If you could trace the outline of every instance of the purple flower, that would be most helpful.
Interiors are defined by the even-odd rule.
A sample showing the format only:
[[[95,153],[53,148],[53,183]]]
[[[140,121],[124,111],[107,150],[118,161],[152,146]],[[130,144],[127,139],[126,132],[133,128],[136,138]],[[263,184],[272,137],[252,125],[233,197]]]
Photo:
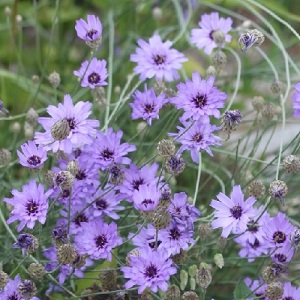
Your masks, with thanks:
[[[272,218],[270,217],[265,218],[263,224],[263,229],[265,233],[266,237],[266,239],[269,243],[270,248],[275,248],[284,246],[285,244],[289,244],[290,240],[290,235],[293,229],[294,229],[293,225],[289,222],[284,213],[280,212],[277,216]]]
[[[132,111],[131,118],[134,120],[140,118],[141,118],[146,121],[147,121],[148,125],[151,126],[152,120],[153,118],[159,119],[159,111],[162,107],[162,106],[168,102],[168,101],[165,97],[165,93],[158,95],[160,96],[156,96],[154,89],[155,88],[149,88],[151,89],[147,90],[147,86],[145,84],[144,91],[144,92],[137,91],[133,94],[134,102],[129,104],[131,105]]]
[[[169,136],[173,136],[176,140],[182,144],[178,151],[178,155],[179,154],[186,150],[191,151],[191,155],[192,159],[195,163],[199,163],[199,152],[202,150],[206,151],[210,156],[214,156],[209,146],[217,146],[221,145],[221,139],[218,137],[212,134],[215,131],[220,130],[221,127],[215,125],[211,125],[208,123],[203,123],[200,121],[181,121],[184,127],[176,126],[179,131],[177,134],[173,133],[169,133]]]
[[[47,111],[52,118],[44,117],[40,117],[38,122],[42,125],[46,132],[42,133],[38,132],[35,135],[36,143],[44,145],[46,150],[52,150],[54,153],[60,150],[66,153],[72,153],[73,148],[77,148],[87,144],[91,144],[96,133],[95,128],[99,126],[99,120],[86,120],[91,113],[92,103],[80,101],[74,105],[70,95],[65,95],[63,104],[59,103],[57,107],[51,105],[47,107]],[[52,133],[53,126],[58,124],[58,122],[63,120],[67,121],[69,132],[68,136],[64,139],[60,140],[55,140]]]
[[[135,208],[142,211],[149,211],[154,210],[157,206],[159,202],[160,195],[161,195],[156,186],[157,185],[149,185],[143,184],[139,186],[139,189],[134,191],[132,197],[134,205]]]
[[[282,300],[295,300],[300,299],[300,290],[299,286],[298,288],[291,285],[291,282],[285,282],[283,287],[284,291],[284,293],[281,299]]]
[[[30,253],[34,251],[37,247],[37,240],[33,235],[26,233],[22,233],[24,234],[20,234],[17,239],[17,242],[13,244],[13,248],[18,248],[22,249],[22,254],[24,257],[25,253]]]
[[[82,87],[88,87],[92,89],[96,88],[95,87],[107,85],[107,83],[105,80],[108,76],[106,66],[106,62],[103,58],[103,60],[98,60],[94,57],[90,62],[90,64],[88,61],[84,61],[81,65],[80,69],[78,71],[74,71],[73,74],[81,79],[81,83],[80,81]]]
[[[162,291],[166,291],[168,287],[168,281],[171,275],[176,274],[176,268],[172,266],[172,261],[168,257],[167,253],[163,248],[159,251],[154,251],[148,247],[139,249],[140,256],[136,257],[132,256],[130,258],[130,266],[121,267],[121,271],[124,273],[124,277],[130,279],[125,284],[126,289],[133,287],[135,285],[139,285],[138,292],[140,295],[146,288],[150,288],[152,292],[156,293],[159,287]]]
[[[159,35],[155,35],[149,39],[149,44],[140,38],[137,42],[140,47],[136,49],[136,54],[131,54],[130,59],[133,62],[137,62],[138,64],[134,69],[135,74],[140,74],[140,79],[143,81],[148,78],[152,78],[155,77],[157,81],[162,81],[164,79],[169,82],[175,80],[179,79],[178,69],[181,69],[183,62],[187,61],[187,58],[181,53],[174,49],[169,48],[172,46],[172,42],[168,40],[163,43]]]
[[[253,280],[253,281],[249,278],[245,278],[244,281],[245,283],[253,293],[255,296],[255,298],[247,298],[247,300],[255,300],[258,298],[265,299],[263,298],[265,295],[265,290],[266,286],[262,280]]]
[[[274,249],[271,249],[271,253],[272,255],[271,257],[274,262],[280,264],[286,264],[289,262],[290,262],[294,255],[295,251],[294,247],[289,243],[287,243],[282,247],[277,248],[274,252]]]
[[[220,119],[220,113],[219,109],[224,107],[225,101],[227,98],[227,94],[218,90],[220,89],[214,86],[214,77],[211,77],[207,80],[201,78],[198,72],[193,72],[192,76],[192,80],[187,80],[185,84],[180,82],[177,86],[178,92],[176,96],[170,99],[170,103],[175,104],[178,109],[183,109],[184,113],[181,119],[184,120],[190,119],[197,120],[201,119],[204,122],[209,123],[209,116],[213,115],[213,116]]]
[[[87,148],[90,154],[87,158],[90,159],[92,158],[95,163],[100,166],[101,169],[105,170],[111,166],[115,163],[124,164],[128,164],[132,161],[130,159],[124,156],[128,154],[128,152],[132,152],[136,150],[136,146],[125,143],[121,144],[121,139],[123,135],[123,131],[114,132],[112,128],[108,128],[106,134],[98,130],[97,138],[93,141],[95,142]]]
[[[20,160],[20,164],[25,167],[27,167],[31,169],[40,168],[47,159],[47,153],[44,149],[42,145],[36,146],[35,142],[31,141],[28,141],[28,143],[23,143],[25,144],[21,145],[22,152],[21,152],[17,150],[17,154],[18,154]]]
[[[247,225],[251,219],[255,216],[256,211],[253,209],[253,205],[256,201],[255,197],[250,197],[244,202],[244,195],[242,192],[241,187],[238,185],[234,186],[230,198],[222,193],[218,193],[217,197],[219,201],[213,200],[210,205],[212,207],[216,210],[214,213],[215,220],[211,224],[212,228],[223,228],[222,233],[222,237],[227,238],[230,233],[238,234],[243,232],[248,229]]]
[[[102,25],[99,18],[94,15],[87,15],[87,23],[86,21],[82,19],[76,20],[76,24],[75,27],[78,37],[86,41],[91,42],[98,40],[101,38],[102,30]]]
[[[110,261],[112,260],[112,255],[111,253],[112,249],[122,244],[122,239],[118,235],[117,229],[117,225],[114,223],[107,224],[100,220],[99,220],[88,223],[84,223],[81,225],[82,231],[78,233],[75,237],[75,245],[77,248],[79,254],[88,254],[91,258],[96,260],[101,259],[106,259]]]
[[[10,199],[8,198],[4,198],[3,201],[10,204],[15,207],[11,212],[11,217],[7,220],[7,224],[9,224],[16,221],[20,221],[17,231],[19,232],[26,226],[31,229],[35,226],[35,222],[38,221],[42,224],[45,224],[48,207],[48,198],[52,193],[52,189],[44,193],[44,187],[42,184],[38,184],[33,180],[31,180],[28,185],[24,185],[22,192],[20,192],[14,189],[11,193],[12,193],[14,197]]]
[[[300,117],[300,82],[296,84],[294,88],[295,88],[295,90],[293,94],[292,95],[293,105],[294,113],[294,117]]]
[[[219,14],[216,12],[214,12],[209,15],[207,14],[202,15],[199,23],[200,29],[192,29],[191,34],[191,43],[195,44],[200,49],[205,48],[204,51],[208,55],[212,53],[212,50],[218,46],[214,40],[214,35],[224,35],[224,42],[220,44],[223,48],[226,42],[231,42],[231,37],[228,33],[232,27],[232,19],[230,18],[224,19],[226,18],[219,18]]]

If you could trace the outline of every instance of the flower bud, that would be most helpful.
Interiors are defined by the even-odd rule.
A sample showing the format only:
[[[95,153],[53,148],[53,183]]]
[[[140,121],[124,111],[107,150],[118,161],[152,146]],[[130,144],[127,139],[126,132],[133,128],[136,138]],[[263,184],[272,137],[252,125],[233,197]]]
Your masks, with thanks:
[[[26,121],[25,120],[24,127],[24,134],[26,138],[26,139],[31,140],[33,138],[34,134],[34,129],[31,124],[30,124]]]
[[[39,76],[35,74],[36,75],[32,75],[31,79],[34,84],[35,84],[39,83],[40,79],[40,77]]]
[[[60,227],[53,229],[51,232],[52,239],[55,246],[58,247],[64,244],[68,244],[69,242],[69,238],[67,229],[62,227]]]
[[[58,121],[52,126],[51,130],[51,134],[54,139],[58,141],[61,141],[65,139],[69,136],[71,130],[68,121],[65,119],[63,119]]]
[[[22,233],[24,234],[20,234],[17,239],[17,242],[13,244],[13,248],[19,248],[22,250],[22,254],[24,255],[26,254],[30,254],[34,252],[38,249],[39,245],[39,243],[38,239],[34,236],[28,233]]]
[[[34,283],[30,280],[25,279],[24,281],[23,279],[18,287],[18,289],[19,295],[23,298],[27,300],[29,300],[35,296],[37,291],[37,289]]]
[[[30,108],[27,112],[26,117],[26,121],[33,127],[35,127],[37,125],[38,121],[38,117],[39,117],[36,111],[32,108]]]
[[[48,79],[50,83],[54,89],[58,89],[57,88],[60,84],[61,81],[60,74],[55,71],[53,71],[48,77]]]
[[[46,271],[43,265],[39,263],[31,263],[28,267],[28,273],[31,278],[37,280],[41,279],[44,275]]]
[[[209,225],[205,223],[201,224],[200,223],[197,229],[197,233],[201,241],[205,240],[211,236],[213,230],[210,225]]]
[[[212,280],[212,278],[211,271],[206,263],[201,263],[197,273],[196,276],[196,283],[202,288],[206,289],[210,284]]]
[[[259,181],[255,180],[253,180],[248,187],[248,194],[251,196],[256,197],[254,198],[259,199],[263,197],[265,193],[266,189],[263,183]]]
[[[103,291],[109,291],[113,290],[117,288],[117,273],[115,270],[111,270],[107,269],[108,270],[101,270],[99,275]]]
[[[152,14],[154,19],[157,21],[158,21],[162,20],[163,14],[162,9],[160,7],[156,6],[152,9]]]
[[[168,158],[167,158],[166,162],[165,167],[168,173],[172,174],[172,175],[176,176],[183,172],[185,168],[185,164],[183,158],[179,155],[175,156],[172,156]]]
[[[217,71],[215,67],[211,65],[207,68],[206,72],[206,76],[208,77],[212,77],[210,76],[216,77]]]
[[[252,105],[254,109],[258,112],[262,110],[264,106],[264,104],[265,102],[263,97],[259,96],[255,96],[252,100]]]
[[[299,171],[300,171],[300,157],[294,155],[290,155],[285,158],[284,158],[283,162],[283,166],[284,170],[288,173],[295,173]]]
[[[188,282],[188,274],[185,270],[181,270],[180,273],[180,288],[181,290],[185,290],[186,287]]]
[[[294,228],[291,233],[290,238],[291,243],[292,245],[293,246],[297,248],[300,244],[300,229],[298,228]]]
[[[74,246],[70,244],[65,244],[60,246],[59,246],[57,250],[57,257],[59,262],[63,264],[72,264],[76,259],[78,254]]]
[[[191,290],[195,290],[196,288],[196,282],[195,278],[190,277],[189,282],[190,288]]]
[[[266,103],[263,107],[261,111],[262,116],[263,118],[263,122],[268,122],[272,120],[275,115],[275,108],[273,104],[271,103]]]
[[[11,161],[12,157],[11,152],[7,149],[4,148],[0,149],[0,166],[8,166]]]
[[[68,171],[60,171],[54,175],[54,180],[55,184],[61,188],[62,190],[66,190],[70,189],[73,185],[75,177]]]
[[[74,160],[70,161],[69,160],[67,167],[68,171],[74,176],[76,177],[77,173],[78,173],[79,167],[78,162]]]
[[[224,259],[222,254],[221,253],[217,253],[216,255],[215,253],[214,260],[214,261],[218,268],[219,267],[221,270],[224,265]]]
[[[222,47],[224,45],[225,41],[225,36],[223,32],[224,31],[217,29],[219,30],[214,30],[212,34],[212,38],[215,43],[216,43],[218,47]]]
[[[285,182],[280,180],[276,180],[270,183],[269,191],[269,194],[272,198],[277,199],[279,199],[281,202],[283,206],[285,201],[284,198],[288,192],[288,188]]]
[[[11,10],[9,6],[5,6],[4,11],[4,12],[6,16],[10,16],[11,14]]]
[[[0,291],[7,283],[9,278],[8,274],[2,271],[0,271]]]
[[[281,298],[284,292],[284,290],[283,285],[279,282],[272,282],[268,284],[267,285],[265,291],[265,295],[271,300],[277,300]]]
[[[176,264],[178,264],[178,265],[183,263],[187,258],[187,251],[185,251],[181,249],[180,248],[180,253],[176,254],[171,256],[172,261]]]
[[[168,158],[174,155],[176,150],[174,142],[172,140],[168,140],[164,139],[158,143],[157,150],[158,155],[165,158]]]
[[[191,265],[188,270],[188,273],[190,277],[195,277],[197,273],[198,269],[196,265]]]
[[[199,300],[199,298],[197,294],[195,292],[191,291],[187,291],[185,292],[184,292],[182,296],[182,300]]]
[[[171,219],[171,215],[168,210],[167,210],[163,208],[156,208],[151,217],[151,222],[154,227],[158,230],[160,230],[166,228],[170,223]]]
[[[218,70],[222,69],[226,64],[227,62],[227,57],[225,53],[223,51],[219,50],[214,54],[214,55],[212,59],[212,63],[214,67]]]
[[[167,208],[171,202],[171,196],[172,198],[171,190],[168,188],[164,188],[161,190],[161,194],[159,202],[159,207],[162,208]]]
[[[284,93],[285,87],[285,85],[280,81],[273,81],[270,87],[271,92],[275,94],[275,95],[279,95]]]
[[[165,297],[166,295],[166,300],[181,300],[180,296],[181,296],[180,290],[178,286],[174,285],[170,286],[169,286],[166,292]]]
[[[13,122],[10,127],[11,131],[15,134],[19,134],[21,130],[21,126],[19,122]]]

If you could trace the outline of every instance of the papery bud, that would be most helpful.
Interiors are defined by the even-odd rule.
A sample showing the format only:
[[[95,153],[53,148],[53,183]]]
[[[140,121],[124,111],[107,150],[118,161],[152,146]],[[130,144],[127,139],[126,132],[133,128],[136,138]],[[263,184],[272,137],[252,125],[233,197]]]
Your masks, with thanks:
[[[74,181],[75,177],[68,171],[60,171],[54,175],[54,180],[55,184],[61,188],[62,190],[69,189],[73,186]]]
[[[67,167],[68,171],[74,176],[76,176],[78,172],[79,168],[79,165],[77,161],[73,160],[71,161],[69,161]]]
[[[180,248],[180,253],[176,254],[171,256],[172,261],[176,264],[178,264],[178,265],[183,263],[187,258],[187,251],[185,251],[181,249]]]
[[[72,264],[76,259],[78,254],[74,246],[70,244],[65,244],[60,246],[59,246],[57,250],[57,257],[59,262],[63,264]]]
[[[175,176],[176,176],[183,172],[185,168],[185,164],[183,158],[179,155],[175,155],[177,156],[172,156],[168,158],[167,159],[165,165],[167,172]]]
[[[99,277],[101,282],[102,288],[104,291],[108,291],[113,290],[117,288],[117,273],[115,270],[111,270],[107,269],[108,270],[101,270]]]
[[[209,225],[205,223],[201,224],[200,223],[197,229],[197,233],[200,239],[201,240],[203,241],[204,240],[211,236],[213,230],[210,225]]]
[[[182,300],[199,300],[199,298],[197,294],[195,292],[191,291],[186,291],[188,292],[184,292],[182,296]]]
[[[191,265],[188,270],[188,273],[190,277],[195,277],[197,273],[198,269],[196,265]]]
[[[253,180],[249,185],[247,190],[249,195],[255,197],[257,199],[259,199],[263,197],[265,193],[266,189],[263,183],[259,181],[255,180]]]
[[[297,248],[300,244],[300,229],[298,228],[294,228],[291,233],[290,238],[291,243],[292,245],[293,246]]]
[[[215,67],[211,65],[207,68],[206,72],[206,76],[208,77],[212,77],[210,76],[216,77],[217,71]]]
[[[272,83],[270,87],[271,92],[277,95],[283,94],[285,89],[285,85],[280,81],[276,81],[272,82]]]
[[[15,134],[16,134],[20,133],[21,129],[21,126],[19,122],[13,122],[10,127],[11,131]]]
[[[23,21],[23,17],[22,16],[18,14],[17,16],[16,14],[16,21],[17,23],[21,23]]]
[[[277,300],[281,298],[284,292],[284,290],[283,285],[279,282],[272,282],[268,284],[267,285],[265,291],[265,295],[271,300]]]
[[[23,279],[18,287],[18,289],[19,295],[23,298],[27,300],[29,300],[35,296],[37,292],[37,289],[34,283],[30,280],[25,279],[24,281]]]
[[[63,119],[58,121],[52,126],[51,130],[51,134],[54,139],[58,141],[61,141],[65,139],[69,136],[71,130],[68,121],[65,119]]]
[[[113,164],[109,169],[109,182],[115,185],[117,185],[122,184],[122,183],[124,180],[124,171],[121,166],[117,165],[118,164]]]
[[[259,112],[260,111],[263,109],[265,102],[263,97],[259,96],[255,96],[252,100],[252,105],[255,110]]]
[[[263,119],[264,122],[268,122],[272,120],[275,115],[275,108],[273,104],[271,103],[266,103],[263,107],[261,111],[261,112]]]
[[[270,183],[269,191],[269,194],[272,198],[277,199],[279,199],[281,202],[283,206],[285,202],[284,198],[286,195],[288,191],[288,188],[285,182],[281,180],[276,180]]]
[[[206,289],[210,284],[212,280],[212,278],[211,271],[206,263],[201,263],[197,273],[196,276],[196,283],[202,288]]]
[[[31,124],[26,121],[25,120],[24,127],[24,135],[26,139],[31,140],[33,138],[34,134],[34,129]]]
[[[50,83],[54,89],[58,89],[56,88],[60,85],[61,79],[60,74],[55,71],[53,71],[48,77],[48,79]]]
[[[62,227],[60,227],[53,229],[51,232],[51,234],[53,242],[57,248],[58,247],[61,246],[61,245],[69,243],[69,237],[67,229]]]
[[[151,217],[151,222],[154,227],[158,230],[160,230],[166,228],[170,223],[171,219],[171,215],[168,210],[167,210],[163,208],[156,208]]]
[[[169,286],[166,292],[165,297],[166,295],[166,300],[181,300],[181,293],[179,287],[175,285],[171,285],[173,286]]]
[[[277,274],[274,273],[271,266],[265,266],[267,267],[263,268],[261,275],[263,279],[266,283],[270,283],[273,282],[273,281],[278,279],[278,278]]]
[[[42,278],[46,272],[44,266],[42,264],[38,263],[31,263],[28,267],[28,272],[29,276],[33,279],[38,280]]]
[[[4,148],[0,149],[0,166],[8,166],[11,161],[12,157],[11,152],[7,149]]]
[[[214,42],[215,42],[218,47],[222,47],[224,45],[225,41],[225,36],[223,32],[224,31],[217,29],[219,30],[214,30],[212,34],[212,38]]]
[[[54,184],[54,177],[55,173],[53,171],[49,170],[47,170],[43,175],[43,183],[49,187],[52,187]]]
[[[176,148],[174,143],[172,140],[168,140],[164,139],[158,143],[157,150],[158,155],[165,158],[168,158],[174,155],[175,153]]]
[[[39,117],[36,111],[32,108],[30,108],[27,112],[26,117],[26,121],[33,127],[35,127],[37,125],[38,121],[38,117]]]
[[[146,122],[142,121],[138,123],[137,126],[137,131],[141,138],[143,137],[145,129],[149,127],[148,126]]]
[[[7,283],[9,278],[8,274],[2,271],[0,271],[0,291]]]
[[[180,273],[180,288],[181,290],[185,290],[186,287],[188,282],[188,274],[185,270],[181,270]]]
[[[99,107],[100,108],[105,107],[107,102],[107,100],[105,90],[102,86],[96,86],[91,92],[93,98],[97,103]]]
[[[284,170],[288,173],[295,173],[299,171],[300,171],[300,157],[294,155],[290,155],[285,158],[284,158],[283,162],[283,166]]]
[[[217,242],[217,246],[222,250],[224,249],[227,243],[227,239],[221,236],[221,237],[218,238]]]
[[[222,254],[221,253],[217,253],[216,255],[215,253],[214,260],[214,261],[218,268],[219,267],[221,269],[223,268],[224,264],[224,259]]]
[[[265,39],[264,35],[258,30],[256,29],[254,29],[242,34],[239,39],[239,41],[238,41],[242,51],[245,52],[246,52],[248,48],[252,47],[256,47],[261,46]]]
[[[214,55],[212,59],[212,63],[217,70],[219,70],[221,69],[226,65],[227,61],[227,57],[225,53],[223,51],[219,50],[214,54]]]

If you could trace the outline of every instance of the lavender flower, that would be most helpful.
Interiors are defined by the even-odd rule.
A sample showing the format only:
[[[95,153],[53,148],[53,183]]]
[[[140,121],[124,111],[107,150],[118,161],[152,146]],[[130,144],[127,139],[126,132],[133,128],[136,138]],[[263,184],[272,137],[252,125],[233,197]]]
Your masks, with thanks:
[[[219,14],[216,12],[214,12],[209,15],[207,14],[202,15],[199,23],[200,29],[192,29],[191,34],[191,43],[195,44],[199,49],[204,48],[204,52],[209,55],[211,54],[213,49],[218,47],[218,43],[223,48],[226,42],[231,42],[231,37],[228,33],[232,27],[232,19],[230,18],[224,19],[226,18],[219,18]],[[223,40],[216,44],[218,37],[217,35],[221,35]]]
[[[139,189],[134,191],[132,197],[134,205],[135,208],[142,211],[150,211],[155,209],[159,203],[160,193],[157,189],[156,185],[149,185],[143,184],[139,186]]]
[[[89,222],[81,225],[82,231],[78,233],[75,237],[75,245],[77,248],[79,254],[88,254],[91,258],[96,260],[101,259],[106,259],[110,261],[112,260],[111,250],[116,247],[122,244],[122,239],[118,235],[117,229],[117,225],[114,223],[107,224],[100,220]]]
[[[20,192],[14,189],[11,193],[12,193],[14,197],[10,199],[9,198],[5,198],[2,200],[14,206],[13,210],[11,211],[11,215],[7,222],[9,224],[16,221],[20,221],[17,231],[19,232],[26,226],[31,229],[35,226],[35,222],[38,221],[42,224],[45,224],[48,207],[48,198],[52,193],[52,189],[44,193],[44,187],[42,184],[38,184],[33,180],[31,180],[28,185],[24,185],[22,192]]]
[[[108,76],[106,66],[106,61],[104,60],[98,60],[94,57],[90,62],[86,61],[84,61],[81,65],[80,69],[78,71],[74,71],[73,74],[80,78],[80,83],[82,87],[88,87],[92,89],[96,88],[95,87],[107,85],[107,83],[105,80]]]
[[[92,103],[80,101],[74,105],[70,95],[65,95],[63,104],[59,103],[57,107],[51,105],[47,107],[47,112],[50,114],[51,118],[45,117],[41,117],[38,119],[40,123],[47,132],[42,133],[38,132],[35,135],[36,143],[44,145],[46,150],[52,150],[54,153],[60,150],[66,153],[72,153],[73,148],[77,148],[87,144],[91,144],[96,133],[95,128],[99,126],[99,120],[86,120],[91,113]],[[64,139],[58,140],[53,137],[53,127],[63,120],[67,124],[69,133]]]
[[[264,299],[262,297],[266,296],[265,295],[265,290],[266,286],[263,282],[262,280],[253,280],[253,281],[249,278],[245,278],[244,281],[245,283],[253,293],[255,296],[255,298],[247,298],[247,300],[254,300],[258,298]]]
[[[195,163],[199,163],[199,151],[203,150],[207,152],[210,156],[214,156],[209,146],[217,146],[221,145],[221,139],[211,133],[222,128],[215,125],[211,125],[208,123],[203,123],[200,121],[192,122],[194,121],[181,121],[184,127],[176,126],[179,131],[177,134],[173,133],[169,133],[169,135],[174,137],[176,140],[182,144],[177,153],[180,154],[184,151],[191,151],[191,155],[192,159]]]
[[[300,82],[296,84],[294,88],[295,88],[295,90],[293,94],[292,95],[293,105],[294,113],[294,117],[300,117]]]
[[[132,161],[130,159],[124,156],[131,152],[136,150],[136,146],[125,143],[121,144],[121,139],[123,135],[123,131],[114,132],[112,128],[108,128],[106,134],[100,131],[98,131],[97,137],[92,145],[87,148],[90,154],[87,158],[89,159],[92,158],[94,162],[104,170],[111,166],[115,163],[124,164],[128,164]]]
[[[89,42],[93,42],[98,40],[101,38],[102,30],[102,23],[101,23],[99,18],[94,15],[87,15],[87,23],[86,21],[82,19],[76,20],[76,24],[75,27],[78,37],[84,40]]]
[[[5,115],[9,113],[9,112],[5,107],[3,101],[0,100],[0,115]]]
[[[299,286],[298,288],[291,285],[291,282],[285,282],[284,285],[283,290],[284,288],[284,292],[281,298],[281,300],[293,300],[300,299],[300,290]]]
[[[225,101],[227,98],[227,94],[218,90],[220,89],[214,86],[214,77],[211,77],[207,80],[201,78],[198,72],[193,72],[192,76],[192,80],[188,80],[184,83],[179,83],[177,86],[178,92],[176,96],[170,99],[170,103],[173,103],[179,109],[183,108],[184,113],[181,119],[184,120],[190,119],[197,120],[201,119],[204,122],[209,122],[209,116],[213,115],[214,117],[218,118],[220,117],[220,113],[219,109],[224,107]]]
[[[148,287],[152,292],[156,293],[159,287],[162,291],[166,291],[168,287],[168,281],[171,275],[176,274],[176,268],[172,266],[172,261],[168,257],[166,250],[154,251],[147,248],[139,249],[140,256],[136,257],[132,256],[130,258],[130,266],[121,267],[121,271],[124,273],[124,277],[130,279],[125,284],[126,289],[133,287],[135,285],[139,285],[138,292],[140,295]]]
[[[223,228],[222,233],[222,237],[227,238],[230,233],[238,234],[243,232],[247,230],[247,225],[251,219],[255,216],[255,210],[253,209],[253,205],[256,201],[255,197],[250,197],[244,202],[244,195],[242,192],[241,187],[238,185],[234,186],[230,198],[222,193],[218,193],[217,197],[219,201],[213,200],[210,205],[212,207],[216,210],[214,213],[215,220],[211,224],[212,228]]]
[[[22,254],[24,257],[25,253],[31,253],[35,251],[38,247],[38,242],[37,238],[32,235],[27,233],[22,233],[24,234],[20,234],[17,239],[17,242],[13,244],[13,248],[19,248],[22,250]]]
[[[280,264],[286,264],[291,261],[292,257],[293,258],[295,251],[295,250],[291,245],[290,243],[287,243],[282,247],[277,248],[274,252],[274,249],[271,249],[272,256],[271,257],[274,262]]]
[[[144,91],[144,92],[137,91],[133,94],[134,102],[129,104],[131,105],[132,111],[131,118],[134,120],[140,118],[141,118],[146,121],[147,121],[148,125],[151,126],[152,120],[153,118],[159,119],[159,111],[162,107],[163,105],[167,103],[168,100],[165,98],[165,94],[161,94],[157,97],[154,90],[154,88],[149,88],[151,89],[147,90],[147,86],[145,84]]]
[[[172,42],[168,40],[163,43],[159,35],[155,35],[150,38],[148,43],[143,40],[139,39],[137,42],[140,47],[136,49],[136,53],[130,55],[130,60],[139,64],[133,69],[136,74],[140,74],[140,79],[143,81],[148,78],[152,78],[155,77],[157,81],[162,81],[164,79],[169,82],[175,80],[179,79],[178,69],[181,69],[183,62],[187,61],[186,57],[181,53],[174,49],[169,48],[172,46]]]
[[[21,145],[22,152],[21,152],[17,150],[17,154],[18,154],[20,160],[20,164],[25,167],[27,167],[31,169],[40,168],[47,159],[47,153],[44,149],[42,145],[36,146],[36,144],[32,141],[28,141],[28,143],[23,143],[25,144]]]

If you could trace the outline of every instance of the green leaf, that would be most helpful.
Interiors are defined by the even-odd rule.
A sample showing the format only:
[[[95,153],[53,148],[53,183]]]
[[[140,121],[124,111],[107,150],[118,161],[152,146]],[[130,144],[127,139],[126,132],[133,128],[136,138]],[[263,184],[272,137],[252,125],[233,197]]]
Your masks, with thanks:
[[[242,279],[240,279],[234,291],[234,296],[236,300],[246,300],[244,299],[255,297],[252,292],[249,288],[244,282]]]

